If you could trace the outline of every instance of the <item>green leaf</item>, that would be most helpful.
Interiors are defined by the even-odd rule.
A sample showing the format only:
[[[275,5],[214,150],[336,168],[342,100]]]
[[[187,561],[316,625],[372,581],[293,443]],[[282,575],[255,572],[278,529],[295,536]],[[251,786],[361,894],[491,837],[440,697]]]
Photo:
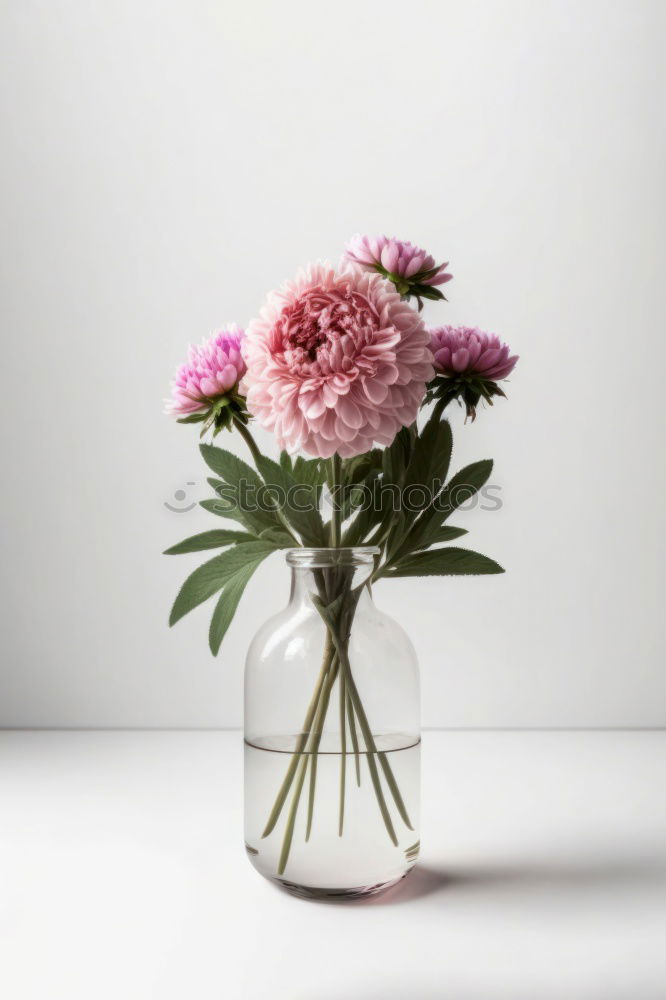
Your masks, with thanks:
[[[412,435],[409,428],[403,427],[395,437],[388,450],[390,454],[391,477],[393,482],[400,484],[404,481],[405,474],[411,460],[416,439],[413,440]]]
[[[376,469],[366,480],[364,485],[370,490],[371,498],[365,498],[365,506],[360,507],[350,523],[346,528],[343,537],[343,546],[352,546],[362,544],[381,522],[384,516],[389,514],[383,509],[375,509],[375,500],[374,483],[379,478],[380,472]],[[349,516],[353,516],[354,512],[350,505]],[[383,493],[380,500],[385,501],[386,497]]]
[[[232,621],[242,595],[249,580],[261,562],[263,557],[250,561],[232,576],[225,585],[216,605],[211,619],[209,631],[209,646],[213,655],[217,655],[224,637]]]
[[[218,498],[211,498],[199,502],[199,505],[204,509],[219,516],[226,517],[236,520],[242,521],[242,516],[237,504]]]
[[[406,488],[411,485],[424,487],[432,497],[441,488],[447,477],[452,449],[452,435],[450,426],[447,420],[438,420],[430,419],[415,442],[412,458],[409,464],[405,481]]]
[[[277,548],[295,548],[294,540],[285,530],[269,528],[262,531],[259,537],[262,540],[268,541]]]
[[[236,502],[230,502],[221,498],[213,498],[198,502],[202,508],[215,515],[237,521],[251,533],[254,538],[258,538],[263,531],[266,530],[265,523],[259,519],[254,520],[249,512],[242,511]],[[274,528],[274,522],[270,522],[270,528]]]
[[[386,573],[386,576],[397,577],[432,575],[480,575],[504,573],[503,568],[493,560],[473,551],[455,547],[448,547],[441,549],[433,549],[406,557],[398,562],[396,566]]]
[[[350,486],[359,484],[375,471],[381,469],[382,465],[382,451],[376,448],[366,453],[345,460],[343,466],[344,482],[345,486]]]
[[[301,483],[315,487],[322,487],[326,480],[326,461],[319,459],[306,459],[299,456],[294,460],[293,467],[293,475],[296,482]]]
[[[408,535],[414,531],[415,518],[428,509],[441,488],[448,472],[452,448],[452,434],[448,421],[432,416],[414,442],[409,463],[403,479],[402,490],[403,509],[400,516],[394,517],[387,543],[387,553],[391,561],[415,547],[407,540]]]
[[[440,526],[435,525],[432,530],[422,542],[421,548],[425,548],[436,544],[450,542],[468,533],[466,529],[446,525]]]
[[[249,563],[257,559],[260,561],[275,550],[275,546],[266,541],[252,541],[238,545],[211,559],[198,568],[186,579],[177,596],[170,614],[169,624],[173,625],[181,618],[221,589],[236,573]]]
[[[300,510],[292,503],[287,502],[281,508],[281,513],[293,529],[300,534],[305,545],[317,547],[326,544],[325,531],[321,515],[316,505],[317,493],[316,487],[303,483],[298,483],[294,476],[272,460],[263,455],[257,458],[257,466],[267,486],[276,489],[288,498],[291,492],[292,500],[297,500],[298,504],[309,509]]]
[[[492,460],[482,460],[471,464],[454,475],[439,496],[436,507],[443,512],[443,519],[445,519],[478,492],[487,481],[491,474],[493,466]]]
[[[341,509],[341,519],[343,523],[360,512],[364,505],[371,505],[374,501],[374,485],[380,475],[380,470],[374,468],[365,478],[358,482],[345,484],[342,494]]]
[[[338,634],[340,627],[340,620],[343,603],[347,597],[347,593],[343,592],[336,597],[328,606],[318,595],[311,595],[312,601],[328,628],[333,633]]]
[[[293,466],[291,457],[288,452],[283,450],[280,455],[280,464],[283,469],[288,472],[292,472]]]
[[[249,502],[252,496],[256,497],[263,484],[261,478],[253,468],[230,452],[211,445],[202,444],[199,448],[204,459],[211,469],[230,487],[236,491],[237,508],[242,516],[240,518],[233,515],[235,519],[240,520],[258,534],[262,528],[280,527],[280,523],[275,512],[271,510],[262,510],[255,502],[249,510],[249,503],[244,503],[244,495]],[[209,480],[214,489],[218,488],[215,480]],[[246,489],[240,488],[243,483]]]
[[[252,540],[252,536],[244,532],[222,529],[205,531],[190,537],[166,550],[163,554],[173,555],[187,553],[221,547]]]
[[[258,490],[261,485],[261,480],[253,468],[230,452],[212,445],[200,444],[200,451],[206,463],[216,475],[221,477],[230,486],[238,487],[242,479],[249,485]]]
[[[254,502],[252,510],[249,503],[241,506],[243,493],[238,485],[228,483],[213,477],[208,477],[207,481],[218,497],[214,500],[200,501],[201,506],[219,516],[229,517],[241,523],[256,537],[260,536],[265,529],[280,529],[281,525],[276,513],[270,510],[263,510]],[[263,482],[253,473],[259,488],[263,488]],[[258,489],[252,482],[250,486],[252,490]],[[228,496],[229,492],[233,495],[233,500]]]
[[[430,544],[431,535],[456,510],[480,490],[490,476],[493,466],[492,460],[481,460],[466,467],[455,474],[436,499],[435,504],[422,513],[405,541],[393,556],[399,558],[414,550]]]

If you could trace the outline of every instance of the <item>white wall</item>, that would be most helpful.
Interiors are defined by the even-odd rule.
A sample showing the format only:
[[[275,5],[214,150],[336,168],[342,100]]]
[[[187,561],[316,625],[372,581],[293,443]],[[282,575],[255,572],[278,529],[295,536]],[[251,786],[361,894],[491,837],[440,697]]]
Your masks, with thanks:
[[[161,549],[211,523],[204,511],[174,514],[163,506],[182,487],[196,500],[205,475],[192,432],[161,415],[161,401],[186,345],[228,319],[247,323],[269,289],[313,256],[336,258],[345,239],[357,230],[407,237],[451,260],[450,304],[429,309],[427,318],[477,323],[500,332],[521,355],[509,398],[466,428],[455,418],[457,463],[493,455],[504,504],[500,513],[469,513],[470,543],[507,565],[504,578],[383,583],[376,600],[403,620],[416,641],[424,674],[424,722],[429,725],[650,726],[666,724],[664,664],[664,172],[664,4],[659,0],[338,3],[114,0],[17,0],[3,5],[2,59],[3,310],[2,387],[4,585],[0,610],[3,647],[0,722],[8,726],[211,726],[240,724],[242,660],[255,624],[286,600],[287,578],[279,556],[253,581],[218,661],[206,651],[207,607],[168,631],[165,618],[178,585],[199,557],[163,558]]]

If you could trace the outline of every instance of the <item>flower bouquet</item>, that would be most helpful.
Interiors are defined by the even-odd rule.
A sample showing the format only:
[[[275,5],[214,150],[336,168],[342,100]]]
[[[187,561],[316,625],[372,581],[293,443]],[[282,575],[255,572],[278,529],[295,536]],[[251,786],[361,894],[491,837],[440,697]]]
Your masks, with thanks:
[[[216,655],[250,577],[269,554],[284,548],[293,573],[289,607],[263,626],[251,644],[246,670],[246,848],[261,873],[304,895],[357,896],[382,889],[407,873],[417,859],[419,707],[417,669],[411,644],[399,625],[374,608],[371,586],[384,578],[502,573],[496,561],[453,543],[467,532],[448,519],[488,481],[493,462],[480,460],[448,477],[453,437],[444,410],[456,401],[474,421],[481,401],[491,404],[518,360],[496,336],[470,327],[426,327],[420,315],[424,300],[444,300],[442,286],[452,279],[447,266],[407,241],[354,236],[339,267],[313,264],[272,294],[245,332],[231,325],[191,352],[174,379],[168,410],[182,423],[199,425],[201,437],[215,439],[222,430],[238,432],[248,449],[248,462],[207,441],[199,446],[211,474],[212,495],[200,505],[236,527],[212,528],[167,549],[167,555],[222,549],[187,578],[173,604],[170,625],[216,594],[208,641]],[[251,431],[253,419],[274,434],[281,453],[277,460],[261,453]]]

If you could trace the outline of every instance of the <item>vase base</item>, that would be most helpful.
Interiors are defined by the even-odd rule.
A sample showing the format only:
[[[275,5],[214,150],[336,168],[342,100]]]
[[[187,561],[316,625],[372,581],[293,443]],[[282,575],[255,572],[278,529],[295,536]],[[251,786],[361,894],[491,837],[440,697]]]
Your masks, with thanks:
[[[307,899],[335,901],[353,901],[382,893],[398,883],[409,874],[409,870],[396,878],[372,885],[339,889],[307,886],[294,883],[278,878],[273,879],[276,883],[294,895]]]

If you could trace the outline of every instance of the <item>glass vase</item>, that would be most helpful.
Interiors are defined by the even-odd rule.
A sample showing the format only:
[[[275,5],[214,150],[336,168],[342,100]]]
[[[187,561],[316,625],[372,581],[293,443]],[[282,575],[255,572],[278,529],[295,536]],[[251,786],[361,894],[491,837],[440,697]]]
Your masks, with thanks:
[[[412,643],[398,623],[375,607],[370,584],[377,548],[291,549],[286,557],[292,576],[288,607],[261,626],[249,649],[245,673],[245,833],[247,854],[257,871],[297,894],[310,897],[357,897],[379,892],[403,878],[416,863],[419,847],[420,728],[419,674]]]

